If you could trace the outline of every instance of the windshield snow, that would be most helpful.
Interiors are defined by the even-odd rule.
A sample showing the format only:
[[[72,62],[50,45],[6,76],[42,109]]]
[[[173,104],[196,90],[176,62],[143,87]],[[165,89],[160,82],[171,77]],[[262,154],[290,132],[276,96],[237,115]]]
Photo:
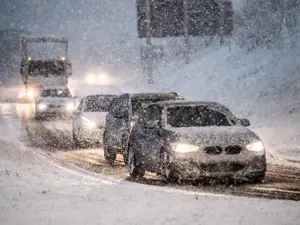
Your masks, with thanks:
[[[177,107],[168,108],[167,111],[167,123],[172,126],[175,127],[190,127],[211,126],[233,126],[233,124],[228,117],[221,113],[217,111],[208,108],[204,106],[179,106]]]

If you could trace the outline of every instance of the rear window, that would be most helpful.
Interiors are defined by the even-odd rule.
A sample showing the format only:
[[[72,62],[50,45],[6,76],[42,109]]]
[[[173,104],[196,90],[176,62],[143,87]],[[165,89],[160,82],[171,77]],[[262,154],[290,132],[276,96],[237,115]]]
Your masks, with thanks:
[[[83,111],[86,112],[107,112],[109,111],[111,106],[114,99],[113,97],[95,97],[91,98],[88,98],[85,103]]]
[[[72,96],[69,90],[67,89],[46,89],[42,91],[41,96],[44,97],[50,97],[67,98],[71,98]]]
[[[217,111],[204,106],[177,106],[179,107],[175,107],[169,108],[167,110],[167,123],[172,126],[175,127],[191,127],[212,126],[232,126],[234,125],[230,119],[225,115]]]

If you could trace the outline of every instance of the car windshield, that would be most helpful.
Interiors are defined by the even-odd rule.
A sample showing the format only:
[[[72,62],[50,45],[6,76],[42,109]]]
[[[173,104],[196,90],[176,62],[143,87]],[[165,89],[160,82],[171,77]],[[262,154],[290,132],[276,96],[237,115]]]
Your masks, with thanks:
[[[71,94],[68,89],[46,89],[42,91],[41,96],[42,97],[51,97],[66,98],[70,98],[72,97]]]
[[[159,96],[140,97],[132,98],[131,103],[132,101],[132,110],[133,114],[137,114],[144,106],[148,104],[157,102],[162,101],[175,100],[176,98],[177,97],[167,96],[161,96],[157,95]]]
[[[95,97],[91,98],[88,98],[85,103],[83,111],[86,112],[108,112],[110,109],[112,103],[114,99],[113,97]]]
[[[204,106],[177,106],[179,107],[175,107],[169,108],[167,110],[167,123],[172,126],[175,127],[189,127],[210,126],[232,126],[234,125],[229,118],[225,115],[217,111]]]

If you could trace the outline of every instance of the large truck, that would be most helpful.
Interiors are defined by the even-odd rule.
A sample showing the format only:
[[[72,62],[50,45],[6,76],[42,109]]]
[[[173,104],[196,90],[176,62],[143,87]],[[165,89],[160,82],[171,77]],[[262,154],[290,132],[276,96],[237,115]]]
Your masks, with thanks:
[[[27,37],[21,39],[21,64],[20,73],[22,77],[22,81],[24,85],[24,92],[18,101],[33,102],[40,87],[44,85],[55,85],[59,86],[68,84],[68,77],[72,75],[72,65],[69,60],[68,51],[68,47],[69,43],[67,38],[61,38],[45,37],[31,38]],[[53,47],[49,48],[48,46],[48,50],[33,52],[35,51],[28,51],[36,46],[49,45],[58,44],[60,48],[63,48],[63,51],[58,54],[51,55],[51,57],[45,57],[38,53],[47,53],[47,51],[55,51]],[[29,47],[30,44],[31,49]]]

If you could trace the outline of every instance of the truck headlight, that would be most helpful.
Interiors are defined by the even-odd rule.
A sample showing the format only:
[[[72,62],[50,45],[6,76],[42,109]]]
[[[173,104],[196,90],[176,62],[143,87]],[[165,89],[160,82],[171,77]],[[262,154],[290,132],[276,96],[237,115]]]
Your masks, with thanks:
[[[250,143],[251,144],[246,145],[246,148],[250,151],[259,152],[264,151],[265,147],[264,149],[264,143],[263,145],[262,141],[254,141]]]
[[[47,107],[47,105],[43,103],[41,103],[37,105],[37,109],[40,111],[42,111],[46,109]]]
[[[95,84],[97,80],[97,76],[95,74],[91,73],[90,73],[88,74],[87,75],[86,80],[88,84]]]
[[[198,151],[199,147],[194,145],[188,144],[174,143],[176,144],[172,144],[171,146],[173,151],[174,150],[176,152],[183,153],[194,152]]]
[[[26,95],[29,99],[33,99],[35,96],[35,91],[31,89],[29,89],[28,91],[27,89]]]

